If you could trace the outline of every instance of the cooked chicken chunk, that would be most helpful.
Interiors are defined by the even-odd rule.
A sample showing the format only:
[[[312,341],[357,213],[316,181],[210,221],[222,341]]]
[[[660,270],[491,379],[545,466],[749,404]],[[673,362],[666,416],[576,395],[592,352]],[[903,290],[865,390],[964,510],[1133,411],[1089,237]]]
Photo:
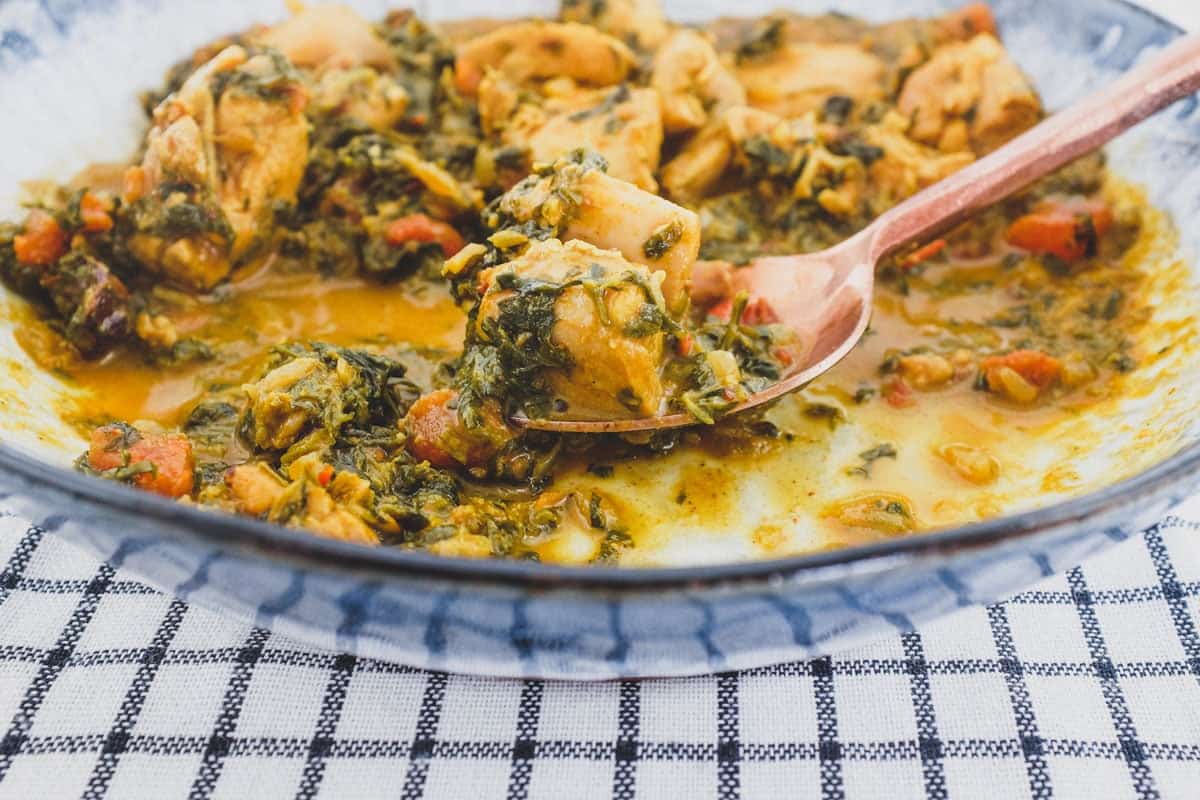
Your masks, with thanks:
[[[379,544],[379,535],[353,511],[359,506],[353,503],[339,504],[344,498],[333,496],[338,487],[331,484],[326,488],[309,476],[300,474],[298,469],[289,470],[290,483],[260,461],[234,466],[226,477],[230,498],[241,513],[264,517],[269,520],[309,529],[330,538],[370,545]],[[340,483],[365,482],[349,473],[339,473]],[[297,461],[293,466],[306,466]]]
[[[618,251],[600,249],[580,240],[564,243],[551,239],[533,243],[520,258],[481,273],[481,284],[486,287],[479,310],[477,334],[486,340],[486,321],[501,317],[508,303],[520,302],[522,287],[537,284],[539,292],[554,286],[558,292],[554,307],[552,341],[569,355],[570,367],[552,371],[546,377],[558,404],[559,412],[574,418],[615,418],[658,414],[664,396],[659,371],[662,363],[665,336],[660,325],[647,324],[665,317],[659,286],[663,276],[624,258]]]
[[[571,22],[560,23],[535,20],[506,25],[464,43],[458,49],[456,61],[456,83],[467,94],[474,95],[487,67],[493,68],[518,85],[553,78],[568,78],[582,85],[597,87],[612,86],[624,80],[635,64],[634,53],[620,41],[589,26]]]
[[[579,239],[601,248],[618,250],[625,259],[663,273],[662,289],[669,314],[678,317],[686,308],[691,269],[699,251],[700,225],[695,213],[572,158],[564,158],[556,162],[552,171],[526,179],[503,197],[499,207],[516,222],[535,221],[554,229],[562,240]],[[569,207],[561,200],[564,194],[573,198]]]
[[[883,154],[869,166],[872,185],[878,189],[877,212],[881,212],[887,207],[946,177],[974,161],[974,155],[969,151],[944,153],[913,141],[903,134],[909,122],[899,114],[889,112],[881,122],[866,129],[863,136],[866,142],[881,149]]]
[[[254,37],[255,43],[278,49],[293,63],[301,67],[343,69],[367,65],[389,68],[394,66],[394,59],[387,45],[375,32],[370,23],[355,11],[344,5],[329,4],[308,7],[281,23]]]
[[[654,174],[658,167],[663,134],[657,93],[650,89],[630,89],[622,85],[615,89],[579,92],[567,102],[551,102],[546,107],[550,109],[562,109],[554,112],[523,106],[501,137],[505,144],[527,147],[534,162],[549,163],[579,147],[594,150],[604,156],[614,177],[628,181],[648,191],[658,190]]]
[[[409,103],[408,93],[402,86],[390,77],[367,67],[345,70],[331,70],[324,72],[315,85],[312,106],[318,113],[357,119],[377,131],[383,132],[391,129],[402,118]]]
[[[669,134],[699,129],[708,121],[711,115],[731,106],[746,105],[746,91],[721,62],[708,39],[695,30],[683,29],[674,33],[656,53],[650,84],[661,96],[663,126]]]
[[[886,66],[882,60],[857,45],[837,44],[790,43],[781,45],[768,53],[745,59],[736,67],[735,75],[745,87],[749,105],[789,118],[797,117],[821,107],[827,98],[834,95],[845,96],[859,102],[882,98],[885,90]]]
[[[303,113],[307,93],[279,57],[266,54],[251,55],[237,45],[228,47],[190,76],[177,92],[169,96],[156,108],[142,163],[127,175],[126,203],[134,203],[137,230],[128,243],[133,254],[148,267],[186,285],[207,290],[224,278],[260,235],[269,230],[274,204],[293,202],[307,162],[308,124]]]
[[[217,162],[221,177],[218,187],[219,202],[235,234],[231,254],[235,260],[247,250],[273,212],[271,205],[277,201],[290,202],[294,199],[306,166],[308,141],[308,124],[301,111],[294,108],[294,104],[264,98],[261,93],[229,89],[222,94],[216,108]],[[249,75],[256,62],[252,59],[245,67]]]
[[[748,140],[760,136],[788,153],[816,135],[813,127],[806,119],[787,121],[772,113],[743,106],[735,106],[730,108],[687,142],[674,159],[664,167],[662,174],[663,185],[672,198],[685,202],[696,203],[716,183],[735,160],[744,163],[745,159],[742,149]]]
[[[664,273],[662,288],[669,312],[676,317],[686,308],[691,269],[699,253],[700,235],[699,220],[695,213],[625,182],[599,172],[591,172],[581,182],[581,204],[564,233],[565,239],[580,239],[601,248],[617,249],[626,259]]]
[[[978,155],[991,151],[1007,140],[1035,124],[1041,116],[1040,100],[1031,85],[994,36],[984,32],[965,42],[949,44],[937,50],[929,61],[914,71],[904,83],[897,105],[899,112],[913,119],[909,136],[948,152],[972,148]]]
[[[729,163],[733,153],[733,147],[723,118],[710,123],[703,129],[692,136],[675,156],[662,169],[661,182],[666,195],[677,201],[692,204],[698,203],[709,189],[719,180]]]
[[[561,20],[588,24],[633,46],[643,49],[652,49],[658,46],[670,31],[659,0],[606,0],[602,3],[597,3],[592,0],[563,0],[560,15]]]

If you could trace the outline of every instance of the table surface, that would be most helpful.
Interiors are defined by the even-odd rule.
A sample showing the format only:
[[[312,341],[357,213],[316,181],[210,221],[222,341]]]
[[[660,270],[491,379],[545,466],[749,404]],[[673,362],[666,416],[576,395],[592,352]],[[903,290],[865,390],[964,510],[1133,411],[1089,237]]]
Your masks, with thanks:
[[[1199,797],[1200,773],[1200,497],[1160,524],[1082,565],[990,608],[969,608],[921,629],[829,658],[701,678],[584,684],[486,679],[426,672],[312,648],[177,601],[0,510],[0,797],[494,797],[1097,797]],[[1189,29],[1200,29],[1200,4],[1194,0],[1143,0],[1143,4]]]

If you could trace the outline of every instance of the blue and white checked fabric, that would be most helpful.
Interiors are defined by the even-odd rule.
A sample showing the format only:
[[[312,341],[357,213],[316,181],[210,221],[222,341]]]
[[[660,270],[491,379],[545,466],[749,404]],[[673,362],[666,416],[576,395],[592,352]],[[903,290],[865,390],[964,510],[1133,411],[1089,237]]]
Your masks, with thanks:
[[[832,657],[704,678],[579,684],[489,679],[428,672],[311,648],[175,600],[16,518],[0,518],[0,797],[172,798],[241,797],[557,798],[924,797],[1200,798],[1200,501],[1198,497],[1158,526],[1080,566],[991,608],[971,608],[914,632]]]

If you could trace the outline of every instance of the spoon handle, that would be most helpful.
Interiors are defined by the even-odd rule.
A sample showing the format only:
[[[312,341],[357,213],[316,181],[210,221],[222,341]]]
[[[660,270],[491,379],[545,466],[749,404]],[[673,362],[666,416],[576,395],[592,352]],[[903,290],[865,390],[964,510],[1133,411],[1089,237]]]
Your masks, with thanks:
[[[1061,111],[966,168],[916,194],[879,217],[869,228],[870,264],[902,246],[952,226],[973,213],[1013,193],[1080,156],[1094,150],[1161,109],[1200,89],[1200,33],[1178,38],[1145,63],[1124,74],[1121,78]]]

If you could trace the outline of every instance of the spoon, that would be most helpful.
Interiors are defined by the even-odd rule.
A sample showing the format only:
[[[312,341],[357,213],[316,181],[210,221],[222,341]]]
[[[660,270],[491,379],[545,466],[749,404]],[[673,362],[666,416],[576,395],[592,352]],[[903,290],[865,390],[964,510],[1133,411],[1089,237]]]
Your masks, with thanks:
[[[779,382],[749,397],[729,413],[747,410],[799,389],[833,367],[850,352],[862,336],[870,320],[876,263],[900,248],[948,228],[1100,146],[1150,116],[1200,88],[1200,33],[1175,40],[1147,63],[1133,69],[1109,85],[1047,119],[981,159],[905,200],[838,245],[817,253],[762,257],[733,272],[733,290],[766,300],[780,321],[794,330],[801,341],[811,343],[807,357],[798,360]],[[661,429],[698,424],[689,414],[673,414],[646,418],[592,421],[533,419],[521,422],[528,427],[551,431],[597,433]]]

